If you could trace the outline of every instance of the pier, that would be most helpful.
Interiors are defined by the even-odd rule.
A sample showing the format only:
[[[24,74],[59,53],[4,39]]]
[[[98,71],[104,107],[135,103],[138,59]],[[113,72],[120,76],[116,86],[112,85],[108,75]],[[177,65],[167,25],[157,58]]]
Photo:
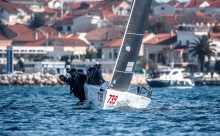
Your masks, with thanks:
[[[43,74],[3,74],[1,75],[0,76],[0,85],[5,86],[43,86],[63,86],[67,85],[67,84],[59,80],[59,75]],[[142,74],[134,74],[133,78],[131,82],[131,85],[146,85],[146,76]],[[111,79],[112,74],[103,74],[103,76],[106,81],[110,81]]]
[[[215,86],[220,86],[220,77],[216,77],[210,78],[212,77],[206,77],[206,78],[195,80],[194,79],[195,85],[200,85]]]

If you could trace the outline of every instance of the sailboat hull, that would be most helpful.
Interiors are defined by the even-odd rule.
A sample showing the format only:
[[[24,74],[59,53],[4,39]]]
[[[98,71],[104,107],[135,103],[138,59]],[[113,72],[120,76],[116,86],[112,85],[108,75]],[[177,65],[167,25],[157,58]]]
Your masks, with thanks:
[[[102,89],[104,88],[97,86],[89,85],[85,84],[87,85],[84,85],[84,89],[86,97],[86,104],[91,107],[94,108],[106,110],[107,109],[112,109],[129,108],[142,109],[147,107],[151,101],[151,99],[150,98],[139,95],[134,94],[129,92],[123,92],[110,89]]]

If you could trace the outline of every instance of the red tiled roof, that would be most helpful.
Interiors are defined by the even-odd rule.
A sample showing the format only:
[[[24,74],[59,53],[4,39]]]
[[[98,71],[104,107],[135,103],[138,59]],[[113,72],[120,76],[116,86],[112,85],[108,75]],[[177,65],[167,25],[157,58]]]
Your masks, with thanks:
[[[59,25],[73,24],[73,19],[79,16],[65,16],[60,20],[59,20],[54,24]]]
[[[174,48],[170,51],[174,52],[178,52],[183,51],[189,47],[187,46],[178,46]]]
[[[20,9],[27,13],[33,13],[33,11],[32,11],[24,5],[22,4],[16,3],[12,3],[0,1],[0,7],[4,9],[10,13],[18,13],[19,12],[18,9]]]
[[[57,13],[57,11],[48,7],[44,7],[45,11],[43,12],[50,13]]]
[[[15,41],[35,41],[35,32],[31,31],[33,32],[29,32],[25,33],[13,38],[12,40]],[[38,39],[42,39],[45,38],[41,33],[37,32],[38,36]]]
[[[160,16],[164,18],[169,21],[178,21],[176,20],[180,19],[186,15],[176,14],[161,14]]]
[[[175,5],[175,8],[185,8],[183,7],[187,4],[185,3],[179,3]]]
[[[9,40],[9,39],[1,35],[0,36],[0,40]]]
[[[204,19],[212,22],[216,22],[217,20],[216,19],[201,12],[197,11],[198,12],[194,12],[195,16],[199,18],[203,18]]]
[[[53,39],[63,44],[63,46],[90,46],[82,40],[81,40],[77,38],[55,38]]]
[[[18,35],[28,32],[32,32],[33,31],[26,26],[24,25],[9,25],[7,26],[8,28],[9,29]]]
[[[186,3],[186,8],[189,8],[198,7],[205,1],[203,0],[190,0],[190,1],[187,5]]]
[[[120,3],[121,5],[122,1],[100,1],[100,2],[95,5],[95,6],[90,9],[95,10],[104,10],[111,11],[112,10],[112,6],[117,7]]]
[[[117,48],[121,46],[123,39],[124,38],[118,38],[120,39],[115,39],[107,43],[102,47],[104,48],[113,47]]]
[[[99,28],[91,31],[87,33],[87,35],[85,36],[87,40],[96,41],[110,40],[112,39],[119,38],[123,37],[125,29],[124,31],[124,28],[118,27],[115,28]]]
[[[176,35],[175,33],[172,37],[171,34],[165,33],[163,34],[159,34],[154,37],[151,39],[143,43],[146,44],[154,44],[152,45],[157,44],[158,44],[167,40],[171,38],[176,36]]]
[[[98,2],[99,4],[99,1],[86,1],[82,2],[66,2],[63,4],[67,6],[71,8],[70,9],[74,10],[79,9],[81,8],[82,4],[87,4],[91,7],[88,8],[95,6]]]
[[[215,8],[220,7],[220,1],[216,1],[218,0],[214,1],[210,1],[209,3],[211,5],[208,7],[212,8]]]
[[[45,41],[47,40],[45,39],[40,39],[38,40],[29,42],[21,46],[38,46],[44,42]]]
[[[179,3],[177,0],[171,0],[166,4],[172,5],[170,6],[174,6]]]
[[[215,39],[220,39],[220,33],[211,33],[210,35],[210,39],[214,40]]]
[[[49,34],[52,35],[58,35],[58,31],[51,27],[44,27],[46,26],[38,28],[39,31],[44,31],[44,32]]]
[[[106,18],[107,19],[109,19],[113,17],[114,17],[118,16],[114,14],[113,13],[108,11],[103,11],[102,9],[101,13],[102,11],[102,16]]]
[[[78,34],[64,34],[60,37],[63,38],[76,38],[80,35]]]

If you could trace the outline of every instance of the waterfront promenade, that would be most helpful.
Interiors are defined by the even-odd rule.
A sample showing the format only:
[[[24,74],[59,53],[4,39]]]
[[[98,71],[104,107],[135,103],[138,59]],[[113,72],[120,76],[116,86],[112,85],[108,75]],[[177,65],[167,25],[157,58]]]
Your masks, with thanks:
[[[3,74],[1,75],[0,76],[0,85],[11,86],[43,86],[41,85],[50,86],[58,86],[67,85],[67,84],[59,80],[59,75],[41,74]],[[141,74],[134,74],[132,81],[131,80],[131,85],[146,85],[146,76]],[[103,76],[106,81],[110,81],[111,79],[111,74],[103,74]]]

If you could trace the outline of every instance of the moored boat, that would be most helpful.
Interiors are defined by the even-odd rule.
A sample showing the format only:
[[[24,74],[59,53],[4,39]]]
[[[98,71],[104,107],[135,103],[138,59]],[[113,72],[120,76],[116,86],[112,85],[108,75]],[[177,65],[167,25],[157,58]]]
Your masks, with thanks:
[[[183,74],[182,72],[186,69],[180,68],[174,68],[172,69],[171,69],[165,72],[161,72],[163,73],[158,77],[154,78],[151,78],[147,79],[147,82],[150,87],[178,87],[176,88],[184,87],[184,88],[188,87],[192,87],[194,86],[194,82],[190,79],[189,78],[185,78],[184,79]]]

